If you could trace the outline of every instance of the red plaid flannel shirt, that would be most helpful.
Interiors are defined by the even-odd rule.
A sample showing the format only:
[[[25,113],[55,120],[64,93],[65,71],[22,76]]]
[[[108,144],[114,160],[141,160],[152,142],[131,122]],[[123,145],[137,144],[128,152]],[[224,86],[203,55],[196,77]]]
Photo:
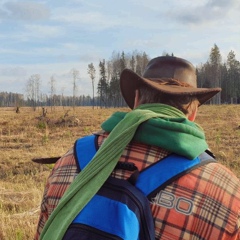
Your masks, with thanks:
[[[155,229],[156,239],[169,240],[194,239],[225,240],[229,239],[234,240],[240,239],[240,181],[232,172],[222,165],[218,163],[210,163],[194,170],[175,181],[158,193],[151,203],[152,212],[155,222]],[[57,205],[60,199],[75,177],[78,173],[72,149],[70,151],[57,161],[47,181],[41,206],[41,211],[35,239],[38,239],[43,228],[49,216]],[[133,142],[127,146],[122,155],[120,161],[131,162],[135,163],[139,170],[143,169],[153,163],[163,158],[169,154],[166,150],[156,147]],[[116,170],[112,175],[118,178],[128,178],[132,172],[124,170]],[[108,134],[103,134],[99,133],[98,142],[100,146]]]

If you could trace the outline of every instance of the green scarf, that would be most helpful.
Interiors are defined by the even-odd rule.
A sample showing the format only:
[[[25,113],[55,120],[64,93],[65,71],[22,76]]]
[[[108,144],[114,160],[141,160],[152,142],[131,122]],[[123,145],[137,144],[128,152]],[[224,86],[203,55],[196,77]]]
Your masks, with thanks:
[[[185,141],[188,143],[193,139],[188,136],[196,134],[196,137],[194,147],[203,149],[198,154],[196,151],[196,156],[202,152],[208,147],[204,139],[204,134],[199,127],[188,121],[184,115],[178,110],[170,106],[159,104],[147,104],[141,106],[126,114],[121,121],[115,121],[114,124],[112,119],[107,121],[103,124],[103,128],[106,128],[107,124],[111,128],[111,132],[95,155],[91,162],[79,173],[67,190],[50,216],[44,227],[40,237],[40,239],[45,240],[53,239],[58,240],[62,239],[68,227],[77,215],[85,206],[97,192],[110,175],[117,163],[123,151],[127,145],[133,138],[138,128],[139,128],[139,138],[145,140],[149,133],[140,134],[141,130],[148,131],[148,127],[146,130],[143,123],[148,120],[154,131],[160,123],[161,128],[166,127],[168,130],[168,135],[176,131],[175,137],[181,137],[181,141]],[[155,141],[158,137],[162,139],[162,135],[154,137]],[[174,141],[168,145],[176,144]],[[199,144],[202,147],[195,146]]]
[[[180,111],[172,107],[164,108],[168,105],[163,105],[155,110],[151,109],[155,106],[151,104],[140,105],[137,109],[146,109],[154,111],[159,114],[160,118],[153,118],[147,121],[142,123],[138,128],[132,140],[150,145],[157,146],[186,157],[190,159],[194,159],[205,150],[209,147],[206,144],[204,132],[200,126],[193,122],[188,120],[184,114]],[[107,132],[111,132],[118,123],[123,120],[127,113],[121,112],[115,112],[109,119],[103,123],[101,127]]]

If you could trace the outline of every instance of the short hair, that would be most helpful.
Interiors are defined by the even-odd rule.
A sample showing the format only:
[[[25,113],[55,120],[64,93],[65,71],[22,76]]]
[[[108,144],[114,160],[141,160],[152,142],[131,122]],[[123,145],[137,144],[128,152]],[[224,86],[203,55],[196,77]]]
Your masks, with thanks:
[[[160,103],[164,104],[169,105],[178,109],[184,113],[185,115],[189,115],[199,106],[199,102],[197,98],[193,96],[189,95],[176,96],[176,95],[171,94],[167,94],[160,92],[157,90],[151,87],[144,84],[145,85],[142,85],[138,88],[139,92],[139,104],[156,103]]]

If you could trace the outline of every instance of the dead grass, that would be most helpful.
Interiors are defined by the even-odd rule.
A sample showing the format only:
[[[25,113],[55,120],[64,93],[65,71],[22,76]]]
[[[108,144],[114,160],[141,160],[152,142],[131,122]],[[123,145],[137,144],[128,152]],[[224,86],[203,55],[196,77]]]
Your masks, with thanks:
[[[71,147],[77,138],[89,134],[100,129],[101,123],[109,117],[114,111],[128,111],[128,109],[94,109],[86,107],[76,108],[75,109],[58,107],[53,111],[48,110],[46,118],[41,117],[42,109],[38,109],[35,113],[31,108],[22,108],[20,114],[16,114],[13,108],[0,108],[0,149],[1,153],[0,166],[0,240],[19,240],[32,239],[34,235],[38,218],[40,201],[42,197],[45,181],[51,169],[51,165],[44,165],[33,163],[30,159],[40,157],[53,157],[62,155]],[[222,105],[220,106],[203,106],[199,109],[199,113],[196,122],[200,124],[205,130],[207,140],[211,149],[215,154],[220,162],[227,166],[240,178],[240,126],[239,105]]]

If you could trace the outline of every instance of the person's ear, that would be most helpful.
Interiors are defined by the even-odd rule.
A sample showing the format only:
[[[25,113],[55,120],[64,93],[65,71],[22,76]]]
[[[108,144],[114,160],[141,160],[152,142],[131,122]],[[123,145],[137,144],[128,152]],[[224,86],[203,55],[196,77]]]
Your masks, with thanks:
[[[196,121],[195,120],[197,113],[197,109],[199,108],[195,108],[194,112],[193,110],[192,112],[189,116],[188,114],[188,118],[187,116],[188,120],[192,121]]]
[[[135,93],[134,105],[133,109],[137,107],[139,104],[139,90],[137,89],[136,88]]]

